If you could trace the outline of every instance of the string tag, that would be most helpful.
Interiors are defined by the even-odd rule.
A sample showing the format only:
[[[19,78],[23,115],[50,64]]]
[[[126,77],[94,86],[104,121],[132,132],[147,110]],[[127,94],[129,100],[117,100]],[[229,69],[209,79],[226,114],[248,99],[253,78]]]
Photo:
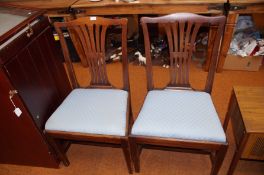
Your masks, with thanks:
[[[11,102],[14,107],[14,111],[13,112],[17,115],[15,116],[20,117],[22,113],[21,109],[17,107],[16,106],[12,98],[13,98],[14,94],[18,93],[17,92],[16,90],[14,91],[10,91],[9,94],[9,98]]]

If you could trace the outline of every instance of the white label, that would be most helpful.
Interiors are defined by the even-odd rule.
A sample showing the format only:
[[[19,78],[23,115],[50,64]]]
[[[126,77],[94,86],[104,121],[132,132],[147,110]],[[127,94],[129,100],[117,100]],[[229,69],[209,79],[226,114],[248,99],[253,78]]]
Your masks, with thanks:
[[[19,109],[21,108],[15,108],[14,113],[18,116],[16,117],[20,117],[22,113],[23,112]]]
[[[92,16],[91,18],[90,16],[90,20],[92,20],[92,21],[97,19],[95,18],[97,17]]]

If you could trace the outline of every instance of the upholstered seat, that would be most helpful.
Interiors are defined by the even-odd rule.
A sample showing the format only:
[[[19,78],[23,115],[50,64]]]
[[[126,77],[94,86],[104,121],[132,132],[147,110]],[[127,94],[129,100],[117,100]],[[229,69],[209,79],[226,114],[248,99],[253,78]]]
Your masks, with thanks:
[[[110,135],[125,136],[127,106],[128,92],[123,90],[115,89],[82,89],[78,88],[73,90],[47,121],[45,127],[46,132],[50,130],[61,131],[74,132],[90,134],[97,134]]]
[[[139,135],[161,137],[173,138],[191,140],[213,141],[218,142],[226,142],[226,137],[216,112],[211,98],[209,94],[205,92],[199,92],[183,90],[180,91],[176,90],[151,90],[148,94],[145,100],[144,104],[138,117],[133,126],[132,131],[132,135]]]

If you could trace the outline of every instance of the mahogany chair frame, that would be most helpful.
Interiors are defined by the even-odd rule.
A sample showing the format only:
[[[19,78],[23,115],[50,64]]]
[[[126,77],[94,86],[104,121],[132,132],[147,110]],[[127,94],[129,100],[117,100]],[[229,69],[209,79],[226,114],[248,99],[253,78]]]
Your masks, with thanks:
[[[227,19],[223,16],[209,17],[188,13],[176,13],[174,14],[154,18],[146,17],[142,17],[141,22],[143,30],[145,46],[146,62],[147,90],[150,91],[156,89],[153,84],[152,63],[151,64],[150,44],[149,33],[147,24],[154,23],[162,24],[164,26],[168,41],[170,56],[170,81],[165,89],[173,89],[194,90],[189,83],[189,70],[190,60],[195,47],[195,39],[199,29],[202,26],[207,26],[212,25],[217,28],[217,32],[215,36],[212,55],[212,60],[205,85],[204,91],[211,94],[219,51],[220,43],[223,34],[225,21]],[[211,175],[217,174],[223,161],[228,147],[228,143],[221,143],[209,141],[186,140],[182,139],[158,137],[154,137],[139,135],[134,135],[130,134],[129,138],[130,140],[131,154],[136,173],[140,171],[140,155],[143,148],[148,148],[169,150],[205,154],[210,154],[212,164]]]
[[[124,18],[120,19],[111,19],[99,17],[84,17],[68,22],[58,22],[54,23],[55,28],[59,36],[69,78],[73,89],[75,88],[79,88],[79,84],[76,77],[66,42],[64,38],[62,29],[66,28],[72,32],[75,32],[74,37],[75,39],[79,39],[88,64],[91,76],[91,80],[90,85],[86,88],[96,88],[117,89],[108,80],[106,69],[105,56],[105,41],[107,28],[110,26],[122,26],[122,60],[123,82],[123,87],[122,89],[128,92],[126,123],[126,131],[125,136],[104,135],[69,132],[55,131],[45,130],[45,134],[58,155],[58,158],[63,162],[65,166],[69,166],[69,162],[65,153],[66,152],[58,140],[63,140],[72,143],[81,143],[102,146],[121,147],[123,151],[129,173],[132,173],[132,163],[130,155],[130,151],[128,141],[128,130],[130,126],[131,116],[130,94],[128,69],[127,48],[127,19]]]

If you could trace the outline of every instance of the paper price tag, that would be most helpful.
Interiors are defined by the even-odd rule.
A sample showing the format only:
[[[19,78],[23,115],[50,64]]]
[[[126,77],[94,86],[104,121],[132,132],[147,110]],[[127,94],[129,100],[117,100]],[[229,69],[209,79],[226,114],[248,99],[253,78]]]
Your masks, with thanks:
[[[14,113],[18,116],[16,117],[20,117],[22,113],[22,111],[20,110],[21,109],[16,107],[14,111]]]
[[[97,17],[94,16],[90,17],[91,22],[92,21],[97,19],[95,18]]]

